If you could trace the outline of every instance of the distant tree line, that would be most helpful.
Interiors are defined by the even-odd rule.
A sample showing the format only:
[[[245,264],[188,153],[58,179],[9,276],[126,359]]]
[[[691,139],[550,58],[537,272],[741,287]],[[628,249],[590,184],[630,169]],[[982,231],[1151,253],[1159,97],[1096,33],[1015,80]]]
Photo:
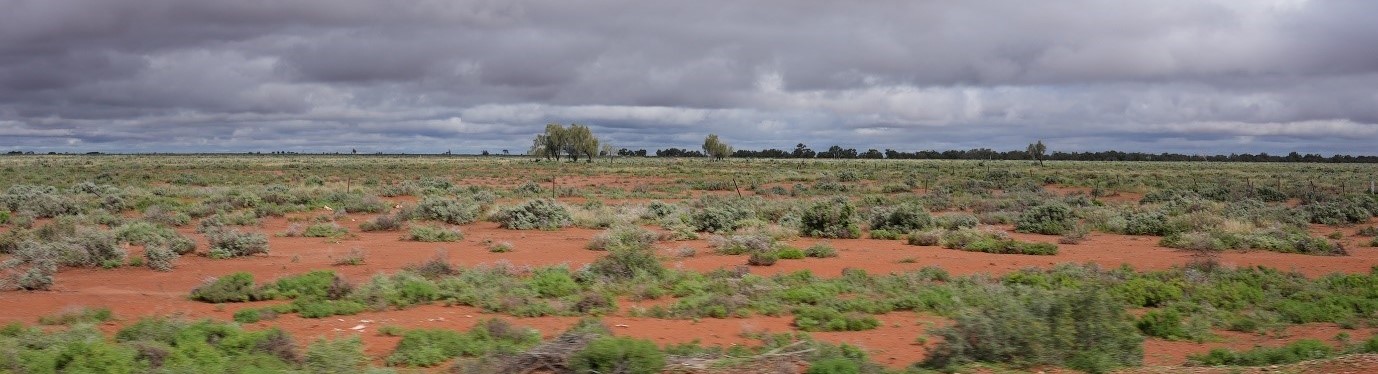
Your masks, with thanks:
[[[929,150],[906,152],[889,149],[882,150],[870,149],[863,151],[834,145],[825,151],[817,152],[800,143],[791,151],[776,149],[752,150],[736,150],[731,157],[748,158],[826,158],[849,159],[932,159],[955,160],[1030,160],[1032,151],[1046,152],[1046,146],[1040,148],[1041,142],[1030,145],[1032,149],[1001,151],[984,148],[939,151]],[[1301,154],[1294,152],[1284,155],[1271,155],[1267,153],[1215,155],[1193,155],[1174,153],[1121,152],[1112,150],[1093,152],[1069,152],[1055,151],[1042,156],[1041,160],[1082,161],[1201,161],[1224,162],[1283,162],[1378,163],[1378,156],[1335,155],[1328,157],[1317,154]]]

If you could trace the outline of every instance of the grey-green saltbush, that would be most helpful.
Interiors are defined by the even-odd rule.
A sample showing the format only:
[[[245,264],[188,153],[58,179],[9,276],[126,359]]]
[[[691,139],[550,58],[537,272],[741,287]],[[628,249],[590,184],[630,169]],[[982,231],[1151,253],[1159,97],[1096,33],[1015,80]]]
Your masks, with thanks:
[[[839,198],[816,202],[808,207],[803,213],[800,223],[800,233],[804,236],[828,238],[860,238],[860,229],[857,223],[858,214],[854,205],[845,198]]]
[[[499,223],[501,227],[522,230],[538,229],[543,230],[554,230],[572,225],[573,221],[569,212],[564,206],[554,200],[546,199],[530,200],[519,206],[507,208],[495,213],[492,218]]]

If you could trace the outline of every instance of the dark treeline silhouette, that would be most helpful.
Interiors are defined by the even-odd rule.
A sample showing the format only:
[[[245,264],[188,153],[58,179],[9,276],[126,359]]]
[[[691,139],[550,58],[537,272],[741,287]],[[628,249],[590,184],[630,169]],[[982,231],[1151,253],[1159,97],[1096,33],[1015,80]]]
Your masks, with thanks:
[[[889,149],[882,151],[871,149],[864,151],[834,145],[825,151],[815,151],[800,143],[791,151],[776,149],[752,150],[736,150],[732,156],[742,158],[824,158],[847,159],[931,159],[954,160],[1032,160],[1031,154],[1024,150],[997,151],[986,148],[941,151],[929,150],[906,152]],[[1284,155],[1271,155],[1266,153],[1252,154],[1206,155],[1192,155],[1173,153],[1161,153],[1125,152],[1111,150],[1095,152],[1067,152],[1053,151],[1044,160],[1086,161],[1201,161],[1224,162],[1281,162],[1378,163],[1378,156],[1335,155],[1328,157],[1317,154],[1301,154],[1294,152]]]

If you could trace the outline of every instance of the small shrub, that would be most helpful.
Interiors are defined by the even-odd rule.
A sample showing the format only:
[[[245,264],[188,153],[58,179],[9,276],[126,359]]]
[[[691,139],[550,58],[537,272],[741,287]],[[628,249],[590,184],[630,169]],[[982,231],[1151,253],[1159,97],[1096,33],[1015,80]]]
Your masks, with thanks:
[[[618,248],[643,247],[649,247],[657,241],[658,235],[655,233],[639,226],[631,225],[624,225],[610,228],[594,236],[586,247],[591,250],[606,250]]]
[[[442,198],[433,196],[427,196],[420,201],[410,214],[417,218],[434,220],[450,224],[459,225],[471,223],[477,220],[481,210],[480,206],[476,202],[464,200]]]
[[[1163,311],[1150,311],[1138,319],[1136,326],[1144,335],[1162,338],[1169,340],[1185,340],[1189,338],[1188,334],[1182,323],[1180,314],[1171,310],[1165,310]]]
[[[570,358],[570,366],[575,372],[588,373],[656,374],[661,372],[665,365],[665,355],[655,344],[649,341],[622,337],[609,337],[605,336],[594,340],[583,349]]]
[[[741,226],[741,222],[752,216],[750,211],[730,205],[721,204],[706,207],[694,212],[690,217],[690,224],[695,230],[699,231],[715,233],[724,233],[733,231]]]
[[[907,203],[896,206],[876,208],[872,213],[870,220],[870,227],[873,231],[878,230],[884,230],[892,232],[906,232],[928,228],[933,225],[933,218],[925,208],[920,205],[912,203]]]
[[[260,233],[246,233],[233,229],[222,229],[206,233],[210,246],[210,258],[228,258],[246,256],[258,254],[267,254],[269,249],[267,236]]]
[[[839,357],[821,360],[811,363],[805,374],[861,374],[861,365],[851,359]]]
[[[181,256],[166,244],[153,244],[145,247],[145,265],[152,270],[165,272],[170,271],[174,268],[173,263]]]
[[[907,242],[909,245],[924,246],[934,246],[939,245],[945,231],[940,229],[936,230],[932,230],[916,232],[912,232],[908,235]]]
[[[304,237],[329,238],[335,238],[342,237],[348,234],[348,230],[336,223],[331,222],[329,223],[319,223],[308,226],[300,235]]]
[[[817,258],[829,258],[838,256],[837,250],[828,244],[820,242],[813,245],[805,249],[804,253],[806,257]]]
[[[1055,204],[1053,205],[1043,205],[1031,208],[1022,213],[1016,222],[1015,230],[1019,232],[1035,233],[1049,235],[1061,235],[1072,229],[1076,223],[1075,218],[1070,208],[1064,205]]]
[[[489,252],[494,253],[504,253],[511,252],[514,248],[512,243],[504,241],[500,242],[493,242],[488,244],[487,248]]]
[[[901,239],[902,235],[898,232],[881,229],[878,230],[874,229],[869,232],[870,239],[885,240],[894,240]]]
[[[955,230],[963,228],[975,228],[981,221],[979,217],[970,214],[962,213],[955,213],[939,216],[935,219],[934,224],[939,227],[949,230]]]
[[[592,273],[604,277],[616,280],[625,280],[634,278],[639,275],[646,275],[656,277],[665,274],[665,269],[656,256],[654,251],[649,248],[624,248],[611,250],[605,255],[599,258],[589,265],[588,270]]]
[[[540,341],[539,333],[530,329],[516,327],[505,321],[493,319],[481,322],[466,332],[461,332],[442,329],[419,329],[406,331],[394,350],[386,359],[387,365],[396,366],[431,367],[456,357],[474,357],[496,353],[515,353],[535,345]]]
[[[775,264],[779,258],[775,252],[771,251],[758,251],[750,253],[746,264],[753,266],[771,266]]]
[[[772,237],[760,234],[742,234],[725,237],[721,236],[714,236],[709,239],[709,246],[713,249],[715,253],[725,255],[739,255],[757,252],[769,251],[773,249],[776,243]]]
[[[302,366],[305,371],[312,373],[363,373],[368,364],[368,357],[365,353],[361,340],[357,337],[350,337],[336,340],[318,339],[308,346]]]
[[[465,238],[459,230],[440,226],[420,225],[412,225],[407,236],[404,238],[407,240],[422,242],[454,242]]]
[[[401,215],[394,215],[382,214],[360,224],[360,230],[365,232],[384,231],[397,231],[401,229],[402,225],[405,221]]]
[[[776,256],[780,259],[802,259],[806,257],[806,254],[801,250],[797,248],[787,247],[776,251]]]
[[[523,230],[537,229],[544,230],[553,230],[573,225],[573,220],[569,212],[564,206],[553,200],[547,199],[530,200],[522,205],[501,210],[493,215],[493,219],[503,228]]]
[[[254,287],[254,279],[252,274],[245,272],[240,272],[210,279],[191,291],[190,297],[194,300],[211,303],[240,302],[254,301],[264,299]]]
[[[861,331],[873,329],[880,326],[879,321],[872,316],[858,313],[845,313],[826,307],[807,306],[799,308],[794,311],[795,318],[793,324],[804,331]]]
[[[1233,365],[1238,366],[1256,366],[1286,364],[1329,357],[1334,353],[1334,349],[1319,340],[1309,339],[1303,339],[1283,346],[1274,348],[1266,347],[1259,347],[1246,351],[1241,352],[1223,348],[1217,348],[1204,355],[1194,355],[1187,357],[1190,363],[1206,366]]]
[[[111,320],[113,315],[109,308],[89,308],[83,307],[76,309],[66,310],[54,315],[40,317],[38,322],[43,325],[73,325],[79,323],[99,323]]]
[[[804,236],[828,238],[860,238],[860,228],[856,222],[857,216],[856,208],[847,199],[839,197],[826,201],[822,201],[815,203],[805,210],[800,221],[800,233]]]

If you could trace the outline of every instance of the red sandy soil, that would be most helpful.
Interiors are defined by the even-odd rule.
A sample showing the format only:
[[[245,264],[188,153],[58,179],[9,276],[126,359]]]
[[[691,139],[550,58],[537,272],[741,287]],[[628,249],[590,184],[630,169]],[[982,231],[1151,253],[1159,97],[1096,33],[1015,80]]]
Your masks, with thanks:
[[[91,269],[62,269],[51,292],[0,292],[0,322],[34,323],[39,317],[82,306],[110,308],[119,320],[102,327],[111,332],[146,315],[178,315],[229,320],[234,311],[267,303],[214,305],[187,300],[187,293],[205,279],[239,271],[251,272],[261,282],[318,269],[332,269],[356,283],[376,274],[389,273],[440,255],[452,263],[469,266],[503,263],[518,266],[566,265],[577,269],[603,254],[583,247],[599,231],[572,227],[556,231],[509,231],[487,222],[463,225],[464,240],[453,243],[422,243],[402,241],[399,232],[363,233],[356,226],[371,215],[355,215],[340,222],[351,229],[352,238],[336,239],[271,237],[271,255],[217,261],[198,256],[182,256],[173,272],[155,272],[145,268]],[[999,255],[906,245],[902,242],[861,239],[828,241],[839,251],[839,258],[783,260],[770,267],[751,267],[753,274],[773,274],[807,269],[825,278],[838,275],[844,268],[856,268],[879,274],[937,266],[953,274],[1001,274],[1027,267],[1047,268],[1059,263],[1094,263],[1106,268],[1129,264],[1139,270],[1166,269],[1189,261],[1188,253],[1157,246],[1158,238],[1096,233],[1080,244],[1063,246],[1057,256]],[[483,313],[475,308],[431,305],[396,311],[374,312],[336,318],[304,319],[294,315],[252,324],[251,328],[277,326],[293,334],[303,345],[318,337],[361,334],[369,354],[378,359],[389,352],[399,338],[376,335],[377,326],[468,328],[479,320],[498,316],[539,330],[550,338],[577,321],[571,317],[516,318]],[[671,301],[658,300],[643,302],[621,302],[622,312],[604,319],[617,334],[649,339],[661,344],[683,343],[696,340],[705,345],[757,344],[743,333],[791,331],[790,317],[755,317],[743,319],[662,320],[627,316],[632,306]],[[879,316],[883,326],[871,331],[813,333],[819,340],[857,344],[870,350],[877,361],[896,368],[923,359],[925,346],[915,345],[927,329],[947,323],[943,318],[915,313],[893,313]],[[1255,345],[1274,346],[1305,337],[1328,341],[1341,330],[1332,325],[1313,324],[1289,328],[1281,337],[1222,332],[1223,342],[1204,344],[1150,340],[1145,346],[1148,365],[1178,365],[1191,353],[1203,353],[1219,345],[1245,349]],[[1261,252],[1228,252],[1220,260],[1225,266],[1266,266],[1298,271],[1313,277],[1333,272],[1364,273],[1378,262],[1378,249],[1352,246],[1348,257],[1327,257]],[[667,252],[682,246],[697,248],[699,255],[681,259],[666,257],[667,266],[703,271],[744,265],[746,257],[712,255],[706,240],[659,243]],[[357,266],[330,266],[355,247],[366,253],[366,264]],[[292,223],[280,218],[266,220],[259,230],[272,235],[285,231]],[[513,253],[489,253],[483,241],[512,242]],[[1054,242],[1058,237],[1014,233],[1017,239]],[[1374,328],[1346,330],[1357,342],[1373,334]],[[819,240],[797,239],[790,244],[803,248]],[[937,340],[929,336],[926,343],[931,346]],[[350,329],[358,325],[367,326],[360,331]]]

